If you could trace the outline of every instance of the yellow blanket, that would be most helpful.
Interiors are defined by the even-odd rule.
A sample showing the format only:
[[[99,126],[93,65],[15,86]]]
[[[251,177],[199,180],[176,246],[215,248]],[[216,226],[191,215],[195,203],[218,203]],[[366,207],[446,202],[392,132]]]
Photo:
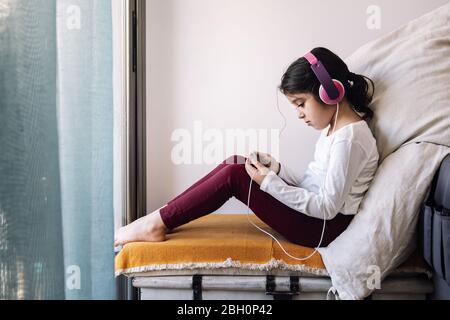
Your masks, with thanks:
[[[122,250],[116,257],[115,265],[116,275],[161,270],[171,270],[231,268],[238,268],[252,270],[271,270],[276,269],[307,272],[316,275],[328,276],[328,274],[320,255],[317,251],[312,257],[304,261],[295,260],[286,255],[275,241],[249,223],[246,214],[231,215],[219,214],[211,214],[191,222],[176,229],[171,233],[167,235],[167,241],[157,243],[147,242],[130,243],[124,246]],[[315,249],[299,246],[289,242],[253,215],[248,216],[258,226],[269,232],[277,238],[288,253],[296,257],[305,257],[311,254]],[[414,264],[420,263],[420,259],[415,257]]]

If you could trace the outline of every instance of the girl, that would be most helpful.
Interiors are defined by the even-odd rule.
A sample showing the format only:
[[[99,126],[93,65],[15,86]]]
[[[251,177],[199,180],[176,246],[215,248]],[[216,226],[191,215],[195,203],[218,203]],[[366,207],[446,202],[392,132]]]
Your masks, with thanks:
[[[293,243],[308,247],[316,247],[321,238],[323,227],[323,219],[329,220],[320,246],[326,246],[345,230],[358,210],[361,201],[377,170],[379,157],[375,139],[366,121],[373,117],[373,112],[368,106],[372,100],[374,89],[373,81],[366,77],[350,72],[343,60],[326,48],[315,48],[307,55],[294,62],[284,74],[279,89],[298,111],[298,118],[317,130],[321,130],[321,134],[316,144],[314,158],[304,175],[299,175],[267,154],[261,153],[253,153],[247,158],[235,155],[227,159],[208,174],[178,196],[167,203],[167,205],[121,229],[116,233],[115,246],[137,241],[164,241],[169,231],[218,209],[233,196],[247,205],[250,177],[253,177],[250,208],[261,220]],[[323,66],[331,78],[339,81],[342,85],[342,92],[336,103],[323,101],[323,77],[313,69],[317,62]],[[370,81],[373,93],[369,95],[369,84],[366,79]]]

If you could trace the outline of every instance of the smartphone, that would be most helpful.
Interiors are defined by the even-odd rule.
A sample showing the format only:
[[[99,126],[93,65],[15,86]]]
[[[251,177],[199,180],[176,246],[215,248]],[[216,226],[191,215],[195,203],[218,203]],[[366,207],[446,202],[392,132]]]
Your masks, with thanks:
[[[270,168],[271,164],[271,162],[267,163],[268,164],[263,163],[262,158],[260,156],[258,152],[257,157],[258,162],[259,162],[265,166],[265,167]]]

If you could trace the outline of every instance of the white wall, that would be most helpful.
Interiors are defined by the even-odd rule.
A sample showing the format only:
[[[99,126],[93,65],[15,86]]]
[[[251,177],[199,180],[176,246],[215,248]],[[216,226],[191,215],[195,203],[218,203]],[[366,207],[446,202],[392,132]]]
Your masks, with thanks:
[[[389,32],[409,21],[448,2],[447,0],[379,0],[375,1],[359,0],[323,0],[319,1],[293,0],[147,0],[147,96],[148,208],[149,212],[157,209],[213,169],[215,164],[174,165],[171,159],[171,151],[177,142],[170,141],[173,130],[184,128],[193,132],[194,121],[201,120],[204,130],[217,129],[224,134],[227,129],[241,129],[263,130],[282,128],[283,120],[276,108],[276,88],[285,69],[296,59],[314,47],[325,46],[344,58],[365,43]],[[313,157],[314,145],[320,133],[298,120],[294,111],[280,94],[280,108],[288,119],[286,129],[281,137],[279,160],[300,172],[304,172]],[[369,30],[366,23],[369,16],[366,11],[371,4],[381,8],[381,30]],[[246,206],[232,198],[217,212],[232,213],[246,213]]]

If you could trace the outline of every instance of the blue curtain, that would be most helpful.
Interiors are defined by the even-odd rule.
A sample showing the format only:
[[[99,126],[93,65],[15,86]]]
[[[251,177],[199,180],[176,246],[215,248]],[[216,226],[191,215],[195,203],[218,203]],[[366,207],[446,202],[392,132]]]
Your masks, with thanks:
[[[115,299],[113,236],[113,117],[111,0],[0,0],[0,299]]]

